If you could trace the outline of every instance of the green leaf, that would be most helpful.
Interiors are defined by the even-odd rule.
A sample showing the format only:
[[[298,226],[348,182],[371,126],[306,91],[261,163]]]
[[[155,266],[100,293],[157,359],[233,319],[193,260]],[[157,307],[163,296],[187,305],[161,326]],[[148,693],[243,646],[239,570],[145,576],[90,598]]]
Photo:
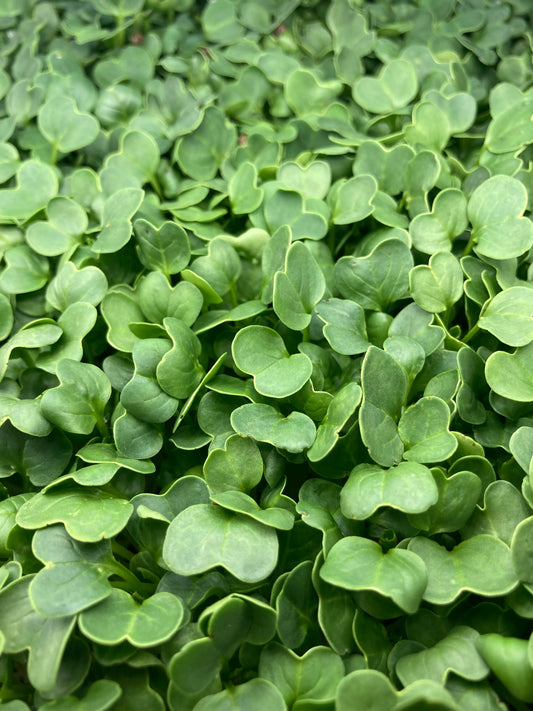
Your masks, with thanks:
[[[24,222],[42,209],[46,207],[51,199],[56,196],[58,189],[58,180],[54,169],[48,165],[35,160],[29,160],[22,163],[16,174],[17,187],[0,191],[0,223]]]
[[[158,229],[146,220],[140,218],[134,222],[134,230],[139,246],[141,260],[148,269],[159,270],[167,276],[178,273],[188,265],[190,258],[190,249],[188,237],[184,229],[180,226],[171,222],[165,222]]]
[[[228,184],[228,188],[229,196],[233,214],[246,214],[251,213],[259,208],[263,200],[263,189],[257,186],[257,180],[258,176],[257,169],[253,163],[247,162],[242,162]]]
[[[65,647],[75,624],[75,617],[66,617],[51,619],[45,617],[36,612],[31,603],[29,595],[29,587],[32,581],[32,575],[26,575],[0,590],[0,628],[5,638],[3,653],[16,654],[29,649],[27,668],[29,682],[42,693],[52,690],[55,685]]]
[[[284,184],[288,188],[299,193],[305,198],[323,199],[327,195],[331,182],[331,169],[328,163],[324,161],[316,160],[304,166],[294,161],[289,161],[282,163],[278,170],[277,179]]]
[[[105,201],[102,212],[102,222],[98,237],[91,246],[94,252],[106,254],[116,252],[123,248],[129,240],[133,230],[131,220],[141,205],[145,191],[135,187],[125,187],[115,192]]]
[[[178,598],[170,593],[164,592],[156,593],[139,604],[124,590],[114,589],[107,599],[81,613],[79,620],[80,630],[90,639],[100,644],[115,645],[125,640],[137,647],[143,648],[160,644],[170,638],[180,626],[183,616],[183,607]]]
[[[21,507],[17,515],[17,524],[23,528],[38,529],[57,523],[63,523],[70,536],[78,541],[89,543],[114,536],[125,527],[133,509],[129,502],[98,490],[90,491],[73,488],[69,489],[53,490],[48,493],[39,492]],[[83,510],[83,518],[79,515]]]
[[[312,446],[307,453],[307,455],[310,461],[318,461],[324,458],[332,450],[339,438],[341,430],[344,428],[350,418],[354,413],[358,406],[361,398],[361,389],[357,383],[349,383],[339,390],[335,395],[329,404],[326,415],[319,426],[317,432],[316,438]]]
[[[173,397],[179,399],[184,399],[192,393],[204,375],[204,371],[198,360],[201,352],[201,345],[197,337],[184,322],[172,317],[167,317],[162,321],[173,343],[173,347],[163,356],[156,369],[157,381],[164,391]]]
[[[220,109],[211,106],[206,109],[201,124],[193,131],[179,140],[175,149],[175,157],[182,171],[194,179],[199,181],[210,180],[216,176],[218,169],[224,160],[234,148],[237,140],[235,127],[226,119]],[[218,0],[212,5],[217,7],[227,4],[233,6],[228,0]]]
[[[91,115],[78,111],[76,104],[69,96],[50,98],[42,107],[38,114],[38,126],[40,131],[46,139],[57,150],[64,153],[70,153],[78,150],[92,143],[98,135],[100,129],[98,121]]]
[[[314,310],[316,314],[325,324],[323,331],[324,336],[332,348],[338,353],[345,355],[355,355],[366,352],[370,344],[368,340],[364,309],[356,302],[344,299],[331,298],[322,301],[316,305]]]
[[[533,344],[531,343],[526,346],[516,349],[514,353],[510,353],[499,351],[492,353],[487,360],[485,366],[485,377],[490,388],[499,395],[520,402],[528,402],[533,401]]]
[[[271,643],[262,650],[259,662],[259,672],[260,676],[273,684],[281,694],[289,707],[298,708],[302,706],[297,701],[305,699],[321,700],[334,698],[336,687],[345,674],[344,666],[341,659],[327,647],[313,647],[300,657],[290,650],[277,643]]]
[[[438,468],[433,468],[432,474],[438,489],[438,501],[431,506],[424,512],[411,514],[408,519],[412,525],[433,535],[438,533],[455,531],[463,527],[474,511],[482,490],[482,484],[480,478],[472,471],[459,471],[449,477]]]
[[[195,707],[196,711],[252,711],[257,703],[257,699],[261,698],[261,703],[267,704],[272,711],[284,711],[286,706],[278,689],[266,679],[256,678],[215,694],[209,695],[200,700]]]
[[[477,641],[477,647],[481,655],[492,671],[504,685],[511,694],[518,699],[527,703],[533,701],[533,676],[532,669],[528,656],[528,644],[526,640],[503,636],[495,633],[481,635]]]
[[[514,178],[504,175],[496,175],[483,182],[473,193],[469,200],[467,209],[468,217],[472,225],[472,239],[475,245],[475,249],[481,256],[496,259],[506,259],[519,256],[533,245],[533,226],[530,220],[522,216],[527,204],[527,192],[523,184]],[[501,233],[505,233],[505,240],[502,244]]]
[[[405,371],[391,355],[372,345],[366,353],[361,374],[361,381],[363,396],[359,419],[362,439],[374,461],[383,466],[393,466],[401,460],[404,450],[404,445],[398,432],[397,424],[407,396],[407,382]]]
[[[64,263],[55,276],[49,283],[46,292],[46,299],[53,307],[60,311],[65,311],[69,305],[79,302],[86,302],[94,306],[98,305],[106,295],[108,284],[105,274],[98,268],[94,266],[89,266],[79,269],[70,261]]]
[[[414,218],[410,225],[409,230],[414,247],[423,253],[432,255],[438,252],[451,250],[453,240],[465,231],[468,225],[466,210],[467,202],[463,193],[455,188],[448,188],[439,192],[434,201],[431,212],[418,214]]]
[[[491,152],[499,154],[517,151],[533,141],[533,129],[531,119],[533,112],[533,102],[529,96],[518,102],[508,106],[502,111],[494,116],[487,129],[485,140],[485,144]]]
[[[329,211],[323,202],[309,198],[304,198],[299,192],[279,189],[264,199],[264,217],[269,230],[273,235],[279,228],[290,227],[293,240],[303,239],[318,240],[322,239],[328,231]]]
[[[377,77],[364,76],[357,80],[353,87],[353,98],[361,107],[370,112],[380,114],[392,113],[408,105],[414,98],[418,90],[418,83],[416,73],[411,63],[402,59],[394,59],[385,64]]]
[[[413,299],[420,307],[429,312],[438,313],[445,311],[460,299],[463,293],[463,273],[458,260],[450,252],[438,252],[429,258],[429,266],[421,265],[414,267],[411,271],[409,277],[411,294]]]
[[[413,265],[413,258],[407,245],[399,240],[391,239],[379,243],[368,256],[359,258],[343,257],[335,263],[334,276],[338,289],[343,297],[354,301],[366,309],[381,311],[396,301],[407,296],[409,287],[409,273]]]
[[[37,253],[47,256],[57,256],[66,252],[70,252],[80,241],[88,226],[88,218],[83,208],[76,202],[66,197],[60,196],[51,200],[46,209],[47,221],[37,221],[32,223],[26,232],[26,241]]]
[[[289,75],[284,85],[285,100],[296,115],[305,115],[311,112],[318,113],[323,113],[328,106],[342,90],[342,83],[336,79],[321,81],[310,69],[298,68]]]
[[[342,489],[340,502],[342,512],[346,517],[361,520],[368,518],[380,507],[387,506],[409,513],[421,513],[437,502],[438,490],[430,470],[421,464],[403,462],[385,471],[374,465],[362,464],[355,468]]]
[[[276,447],[292,452],[300,452],[312,446],[316,435],[316,429],[312,420],[306,415],[300,412],[294,411],[285,416],[273,407],[265,404],[249,403],[236,408],[231,415],[231,425],[237,433],[244,437],[252,437],[256,440],[269,443]]]
[[[268,577],[276,565],[278,554],[278,543],[275,531],[246,516],[231,513],[211,504],[197,504],[187,508],[172,521],[167,531],[163,548],[163,560],[169,569],[181,575],[194,575],[220,565],[240,580],[250,583],[258,582]]]
[[[49,421],[69,432],[85,434],[90,434],[95,426],[105,429],[104,409],[111,394],[111,386],[107,377],[100,369],[93,365],[68,359],[62,359],[57,366],[57,375],[60,381],[60,385],[45,392],[41,402],[42,412]]]
[[[193,325],[200,313],[203,303],[202,293],[194,284],[182,281],[172,287],[162,272],[151,272],[142,279],[137,290],[139,305],[147,319],[155,323],[163,324],[163,319],[167,316],[181,320],[189,327]]]
[[[405,448],[403,455],[405,460],[423,463],[431,463],[446,460],[457,450],[457,441],[455,437],[449,430],[450,411],[445,402],[437,397],[428,396],[422,398],[403,412],[398,424],[398,432]]]
[[[122,693],[120,686],[116,682],[106,679],[100,679],[91,684],[85,696],[81,699],[71,696],[55,699],[39,707],[39,711],[105,711],[113,706]]]
[[[525,287],[515,286],[504,290],[494,296],[483,311],[478,322],[479,327],[490,332],[502,342],[511,346],[519,347],[528,345],[533,339],[533,290]]]
[[[6,294],[22,294],[36,291],[45,285],[49,276],[49,264],[47,258],[33,252],[27,245],[17,245],[7,250],[4,256],[6,266],[0,275],[0,287]]]
[[[518,580],[512,566],[510,550],[503,542],[489,535],[481,534],[464,541],[450,551],[431,539],[416,537],[410,541],[408,549],[420,556],[427,569],[428,580],[426,589],[423,595],[424,599],[433,604],[443,605],[451,603],[465,590],[474,592],[479,595],[494,596],[506,594],[517,586]]]
[[[328,197],[328,202],[332,210],[332,219],[334,224],[339,225],[349,224],[363,220],[374,211],[373,199],[376,195],[378,186],[375,178],[371,175],[359,175],[336,184]]]
[[[227,491],[239,491],[246,492],[254,488],[262,478],[263,470],[263,462],[258,447],[252,440],[235,435],[227,439],[223,449],[213,449],[205,461],[203,468],[205,479],[211,491],[217,493]]]
[[[443,639],[434,646],[430,648],[414,654],[409,654],[400,658],[396,666],[396,671],[402,683],[406,686],[420,679],[429,679],[436,682],[444,683],[450,673],[472,681],[480,681],[488,675],[488,670],[487,666],[477,650],[476,643],[480,639],[479,635],[474,629],[464,626],[457,626]]]
[[[234,338],[232,345],[232,355],[238,368],[254,377],[254,386],[257,392],[268,397],[279,398],[288,397],[302,388],[312,375],[312,364],[309,358],[301,352],[290,356],[281,337],[275,330],[262,326],[251,325],[241,329]]]
[[[294,242],[286,253],[285,269],[276,273],[274,280],[273,301],[273,307],[276,314],[287,327],[293,330],[304,330],[309,325],[313,308],[323,297],[326,287],[326,283],[322,271],[308,248],[301,242]]]
[[[408,614],[413,614],[418,608],[424,594],[427,582],[427,573],[423,562],[410,551],[397,548],[389,550],[384,555],[378,543],[371,540],[356,536],[349,536],[341,540],[332,547],[320,572],[320,577],[330,584],[350,590],[372,590],[390,599]]]

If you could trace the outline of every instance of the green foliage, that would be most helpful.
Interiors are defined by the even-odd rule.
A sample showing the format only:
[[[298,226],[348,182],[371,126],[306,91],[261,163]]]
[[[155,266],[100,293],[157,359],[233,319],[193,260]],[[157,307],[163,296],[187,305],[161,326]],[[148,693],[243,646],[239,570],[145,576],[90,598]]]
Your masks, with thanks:
[[[401,3],[353,0],[81,0],[0,0],[0,705],[8,711],[504,711],[525,711],[533,701],[533,71],[531,64],[531,3],[526,0],[406,0]]]

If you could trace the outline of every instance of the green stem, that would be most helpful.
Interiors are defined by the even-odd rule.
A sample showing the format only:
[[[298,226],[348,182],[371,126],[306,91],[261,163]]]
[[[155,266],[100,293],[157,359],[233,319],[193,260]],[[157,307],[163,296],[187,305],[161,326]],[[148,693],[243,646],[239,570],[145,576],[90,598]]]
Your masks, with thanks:
[[[154,590],[154,585],[150,583],[143,583],[125,566],[116,560],[105,564],[107,570],[121,578],[124,582],[125,586],[119,582],[115,581],[112,584],[117,587],[130,591],[133,591],[143,596],[148,596],[152,594]]]
[[[475,238],[472,234],[463,252],[462,256],[466,256],[471,253],[472,250],[476,242]]]
[[[124,546],[117,542],[118,541],[113,540],[111,544],[112,551],[117,555],[129,561],[135,555],[131,551]]]
[[[114,37],[114,46],[117,48],[123,47],[125,43],[126,36],[125,35],[125,28],[121,27],[124,21],[124,17],[121,15],[116,15],[116,23],[117,33]]]
[[[58,148],[56,144],[52,144],[52,151],[50,159],[50,161],[52,165],[56,165],[58,156]]]
[[[311,338],[310,337],[310,327],[308,326],[304,329],[302,337],[303,342],[310,342]]]
[[[476,323],[465,335],[462,339],[462,342],[466,344],[467,343],[474,337],[479,330],[479,325]]]
[[[238,301],[235,283],[231,281],[230,286],[230,294],[231,302],[234,309],[238,305]]]

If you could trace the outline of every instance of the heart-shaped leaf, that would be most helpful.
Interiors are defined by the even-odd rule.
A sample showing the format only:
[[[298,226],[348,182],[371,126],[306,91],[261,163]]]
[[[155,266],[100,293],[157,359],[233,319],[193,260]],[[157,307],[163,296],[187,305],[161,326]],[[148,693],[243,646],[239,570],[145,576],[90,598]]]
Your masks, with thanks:
[[[302,353],[291,355],[287,352],[282,338],[275,330],[262,326],[251,325],[241,329],[233,340],[232,347],[232,354],[238,368],[254,377],[254,386],[258,393],[269,397],[283,398],[295,393],[302,388],[312,375],[312,364],[309,358]]]
[[[323,296],[326,288],[326,282],[322,271],[310,251],[303,242],[294,242],[287,252],[284,271],[277,272],[274,279],[273,306],[275,313],[286,326],[294,330],[304,330],[310,323],[312,309],[320,300]]]
[[[57,366],[57,375],[60,381],[60,385],[45,392],[41,402],[42,412],[49,421],[67,431],[85,434],[89,434],[96,426],[105,431],[104,409],[111,394],[111,386],[106,376],[100,369],[93,365],[68,359],[62,359]]]
[[[301,708],[300,700],[308,699],[317,700],[333,698],[338,684],[343,677],[345,672],[340,657],[326,647],[313,647],[300,657],[290,650],[277,643],[270,643],[261,653],[259,664],[259,672],[261,676],[271,682],[280,692],[287,704],[294,704],[294,708]]]
[[[476,644],[479,639],[479,635],[474,629],[464,626],[457,626],[443,639],[434,646],[420,652],[404,656],[399,659],[396,668],[397,673],[402,683],[406,686],[420,679],[429,679],[433,681],[443,683],[451,672],[470,681],[479,681],[487,676],[489,669],[476,648]]]
[[[312,445],[316,435],[316,429],[312,420],[303,413],[294,411],[285,417],[273,407],[265,404],[249,403],[235,409],[231,415],[231,424],[235,431],[244,437],[249,436],[259,441],[268,442],[275,446],[288,451],[300,452]]]
[[[466,212],[467,202],[463,193],[455,188],[448,188],[438,193],[435,199],[430,213],[422,213],[415,216],[410,225],[409,229],[413,244],[419,251],[432,255],[437,252],[450,250],[454,238],[463,233],[468,224]]]
[[[81,613],[78,624],[85,635],[99,644],[114,645],[126,640],[137,648],[150,647],[163,642],[170,638],[180,626],[183,616],[183,608],[179,599],[170,593],[158,592],[148,598],[140,605],[124,590],[114,589],[109,597],[100,603]]]
[[[406,460],[427,463],[437,462],[445,460],[452,455],[457,448],[457,441],[455,437],[449,430],[450,411],[445,402],[437,397],[426,396],[422,398],[403,412],[398,424],[398,432],[405,448],[403,456]]]
[[[181,575],[194,575],[220,565],[240,580],[250,583],[256,583],[266,578],[273,570],[276,564],[278,555],[278,544],[276,531],[244,515],[231,513],[211,504],[196,504],[187,508],[174,519],[168,528],[163,548],[163,560],[169,569]]]
[[[418,608],[424,594],[427,582],[427,575],[424,563],[418,557],[407,550],[396,548],[383,553],[379,544],[371,540],[357,536],[349,536],[336,543],[327,555],[326,560],[320,571],[320,577],[330,584],[350,590],[372,590],[390,599],[409,614],[413,614]]]
[[[431,539],[416,537],[410,541],[408,549],[418,555],[424,562],[428,576],[427,587],[423,595],[424,599],[433,604],[442,605],[451,603],[465,590],[472,591],[479,595],[492,596],[505,594],[517,586],[518,580],[513,569],[510,550],[502,541],[489,535],[482,534],[461,542],[451,552]],[[482,555],[483,565],[479,565]]]
[[[228,189],[232,210],[234,214],[247,214],[253,212],[259,208],[263,200],[263,189],[257,186],[258,173],[254,164],[249,162],[244,162],[239,165],[237,170],[229,182]]]
[[[368,448],[371,456],[381,466],[392,466],[401,460],[404,450],[404,446],[397,429],[397,424],[407,396],[407,378],[404,370],[394,357],[372,345],[366,353],[361,374],[363,397],[360,413],[361,437]]]
[[[114,536],[125,527],[133,509],[132,505],[126,500],[117,498],[98,490],[91,491],[73,488],[53,490],[48,493],[39,493],[21,507],[17,515],[17,524],[23,528],[38,529],[56,523],[63,523],[70,536],[78,541],[89,543]],[[80,518],[79,511],[84,511],[84,516]]]
[[[474,191],[468,203],[467,211],[472,227],[472,238],[477,252],[482,256],[497,259],[506,259],[519,256],[533,245],[533,226],[530,220],[522,216],[527,204],[527,192],[523,184],[514,178],[504,175],[495,175],[484,182]],[[505,242],[500,238],[505,233]]]
[[[406,296],[409,288],[409,272],[413,266],[413,259],[408,246],[399,240],[391,239],[379,243],[368,256],[359,258],[343,257],[335,263],[334,275],[339,291],[344,298],[353,300],[364,308],[378,311],[382,311],[390,304]]]
[[[173,342],[173,348],[166,353],[157,366],[156,370],[157,380],[163,390],[173,397],[179,399],[184,399],[192,393],[204,375],[204,371],[198,360],[201,350],[201,346],[197,337],[185,323],[173,317],[166,317],[163,322],[167,331]]]
[[[429,312],[438,313],[445,311],[460,299],[463,293],[463,273],[458,260],[450,252],[438,252],[430,257],[429,265],[418,265],[411,270],[409,277],[411,294],[413,299],[420,307]]]
[[[398,509],[407,513],[419,513],[426,510],[437,502],[438,491],[430,469],[420,464],[403,462],[385,471],[378,466],[362,464],[355,468],[341,492],[341,511],[346,517],[361,520],[368,518],[380,507],[387,506]]]
[[[487,359],[485,367],[485,376],[488,384],[492,390],[502,396],[520,402],[528,402],[533,401],[533,342],[521,348],[517,348],[513,354],[501,351],[496,351]]]
[[[413,100],[418,90],[418,82],[416,73],[412,64],[404,59],[393,59],[384,65],[380,73],[377,77],[364,76],[357,80],[353,87],[353,98],[361,107],[370,112],[380,114],[388,114],[403,108]]]
[[[81,149],[94,141],[99,133],[99,124],[94,116],[80,112],[72,98],[65,96],[49,99],[42,107],[38,115],[38,126],[41,133],[52,145],[57,152],[69,153]]]
[[[338,353],[345,355],[357,355],[366,351],[370,344],[368,340],[364,309],[354,301],[343,299],[332,298],[323,300],[315,306],[315,313],[325,324],[323,331],[324,336],[332,348]]]
[[[134,231],[139,245],[141,261],[149,270],[159,270],[166,276],[178,273],[188,265],[190,257],[190,249],[188,237],[183,228],[172,222],[165,222],[158,229],[146,220],[140,219],[134,223]]]
[[[478,322],[480,328],[487,330],[504,343],[511,346],[527,346],[533,339],[533,290],[525,287],[515,286],[504,290],[493,297],[483,312]]]

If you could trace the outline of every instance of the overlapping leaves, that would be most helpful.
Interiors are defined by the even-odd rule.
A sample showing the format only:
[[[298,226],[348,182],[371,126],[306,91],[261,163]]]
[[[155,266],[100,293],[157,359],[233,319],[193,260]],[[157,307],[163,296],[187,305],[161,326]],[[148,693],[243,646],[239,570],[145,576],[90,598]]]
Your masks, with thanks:
[[[532,616],[533,437],[532,90],[528,2],[446,2],[387,3],[212,0],[90,0],[58,3],[4,0],[0,8],[0,703],[8,709],[200,711],[263,708],[278,710],[521,709],[533,701]]]

